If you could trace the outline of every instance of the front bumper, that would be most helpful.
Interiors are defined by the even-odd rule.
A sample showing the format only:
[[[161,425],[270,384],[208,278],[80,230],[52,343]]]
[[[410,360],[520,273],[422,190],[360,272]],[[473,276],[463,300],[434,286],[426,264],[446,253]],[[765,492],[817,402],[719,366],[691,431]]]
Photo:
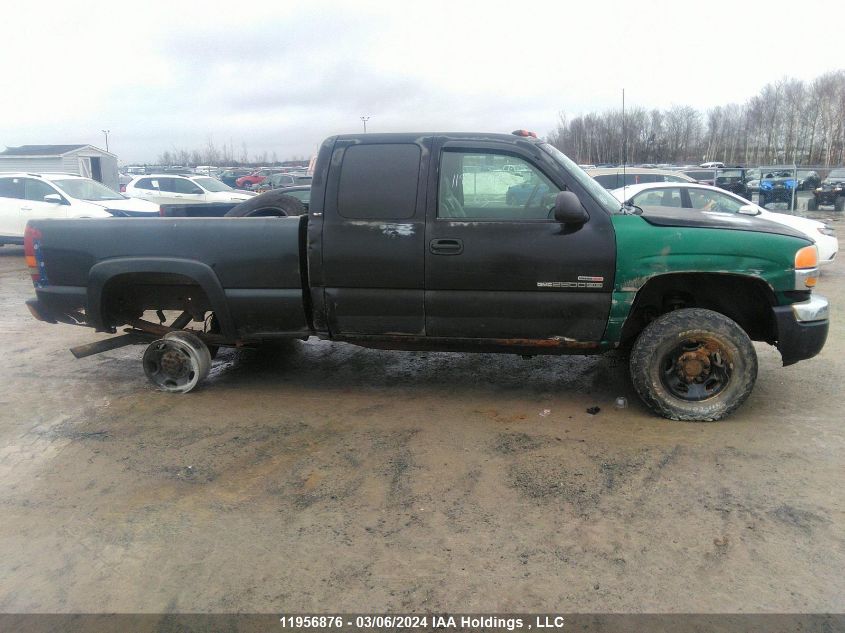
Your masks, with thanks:
[[[818,295],[814,295],[806,301],[784,306],[775,306],[773,310],[777,326],[777,348],[781,353],[783,365],[787,366],[802,360],[810,358],[818,354],[825,344],[829,327],[829,303],[825,297]]]
[[[761,199],[765,198],[769,202],[783,202],[790,203],[793,197],[793,193],[791,189],[760,189],[759,194]]]
[[[845,195],[845,191],[837,191],[829,190],[814,193],[818,205],[831,206],[835,204],[837,198]]]

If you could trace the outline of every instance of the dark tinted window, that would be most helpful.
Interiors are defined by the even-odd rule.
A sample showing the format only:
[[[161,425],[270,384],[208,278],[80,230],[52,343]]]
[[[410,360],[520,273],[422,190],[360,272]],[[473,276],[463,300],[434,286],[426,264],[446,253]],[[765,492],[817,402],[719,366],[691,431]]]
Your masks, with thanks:
[[[158,190],[158,182],[156,179],[144,178],[137,181],[134,186],[135,188],[149,190]]]
[[[43,202],[46,195],[55,194],[59,193],[52,187],[41,181],[33,179],[24,179],[25,189],[25,199],[32,201],[39,201]]]
[[[19,178],[0,178],[0,197],[23,199],[24,197],[24,193],[23,180]]]
[[[337,209],[342,217],[368,219],[402,219],[412,217],[415,213],[420,156],[418,145],[408,144],[354,145],[346,149],[341,170]]]

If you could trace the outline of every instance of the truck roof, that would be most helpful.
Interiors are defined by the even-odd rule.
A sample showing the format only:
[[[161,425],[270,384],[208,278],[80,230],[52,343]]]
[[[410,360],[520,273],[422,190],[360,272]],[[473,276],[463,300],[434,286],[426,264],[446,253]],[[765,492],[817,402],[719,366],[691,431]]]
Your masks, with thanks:
[[[543,139],[512,134],[473,132],[402,132],[398,133],[366,133],[335,135],[334,139],[341,140],[360,140],[372,143],[387,142],[405,142],[412,143],[421,138],[444,137],[453,140],[484,140],[517,144],[522,144],[526,143],[534,145],[544,143]]]

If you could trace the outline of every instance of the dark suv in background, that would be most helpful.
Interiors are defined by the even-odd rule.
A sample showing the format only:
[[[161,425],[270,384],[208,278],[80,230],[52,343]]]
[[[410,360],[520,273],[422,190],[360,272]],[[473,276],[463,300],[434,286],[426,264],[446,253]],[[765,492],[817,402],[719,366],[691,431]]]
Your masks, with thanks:
[[[750,201],[752,197],[752,194],[748,184],[749,179],[745,168],[736,167],[738,168],[727,168],[719,169],[716,173],[714,182],[716,186],[738,195]]]
[[[833,206],[835,211],[841,211],[845,210],[845,168],[837,168],[830,171],[828,175],[813,192],[813,198],[808,201],[808,210],[816,210],[820,206]]]

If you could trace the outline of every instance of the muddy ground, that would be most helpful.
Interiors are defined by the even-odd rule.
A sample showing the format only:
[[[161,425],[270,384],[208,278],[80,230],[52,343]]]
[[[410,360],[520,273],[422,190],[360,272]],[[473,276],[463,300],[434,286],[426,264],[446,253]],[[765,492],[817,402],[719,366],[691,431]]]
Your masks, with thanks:
[[[619,357],[523,359],[509,356],[374,351],[325,342],[298,343],[283,353],[222,352],[205,387],[183,397],[156,392],[147,384],[140,367],[141,346],[74,361],[67,347],[98,338],[87,329],[37,323],[22,304],[33,293],[20,247],[0,249],[0,612],[324,611],[553,611],[751,612],[840,611],[845,607],[845,413],[845,318],[845,262],[826,269],[819,289],[835,302],[831,335],[820,357],[782,369],[775,349],[759,344],[761,375],[751,399],[728,421],[706,424],[668,422],[647,412],[633,393]],[[614,409],[616,396],[628,397],[629,409]]]

